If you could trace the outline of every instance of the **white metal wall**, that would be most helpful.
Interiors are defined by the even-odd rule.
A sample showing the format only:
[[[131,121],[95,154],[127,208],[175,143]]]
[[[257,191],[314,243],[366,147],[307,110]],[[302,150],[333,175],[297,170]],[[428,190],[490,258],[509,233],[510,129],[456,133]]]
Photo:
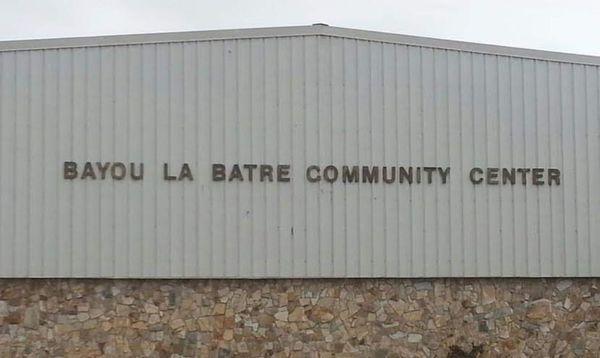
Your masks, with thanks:
[[[0,52],[0,277],[261,277],[600,276],[600,189],[599,71],[596,66],[555,62],[325,36],[287,37]],[[376,165],[451,166],[449,184],[378,184],[308,183],[303,174],[307,165]],[[473,185],[468,180],[468,170],[472,167],[556,167],[562,171],[561,186]],[[209,168],[212,163],[292,163],[292,183],[212,183]],[[145,164],[145,180],[65,180],[62,176],[63,161],[137,161]],[[162,163],[191,163],[194,182],[167,182],[162,179]]]

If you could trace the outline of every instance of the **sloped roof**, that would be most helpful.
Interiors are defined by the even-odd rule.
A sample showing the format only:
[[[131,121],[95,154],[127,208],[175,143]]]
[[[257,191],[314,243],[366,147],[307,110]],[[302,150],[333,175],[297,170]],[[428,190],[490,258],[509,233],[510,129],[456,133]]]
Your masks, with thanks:
[[[548,51],[519,48],[414,36],[354,29],[329,26],[322,24],[316,24],[311,26],[298,26],[200,31],[139,34],[49,39],[33,40],[7,41],[0,42],[0,51],[70,48],[157,43],[199,41],[237,39],[248,39],[299,36],[325,36],[399,44],[419,46],[432,48],[465,51],[470,52],[563,62],[594,65],[600,65],[600,57]]]

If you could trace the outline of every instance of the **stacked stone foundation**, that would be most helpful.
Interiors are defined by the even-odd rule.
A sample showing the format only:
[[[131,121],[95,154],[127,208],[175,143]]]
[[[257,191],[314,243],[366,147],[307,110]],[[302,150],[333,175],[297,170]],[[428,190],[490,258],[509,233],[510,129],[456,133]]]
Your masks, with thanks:
[[[583,356],[596,357],[600,355],[600,279],[381,279],[187,280],[29,279],[0,279],[0,357],[108,356],[185,357],[364,357],[410,357]]]

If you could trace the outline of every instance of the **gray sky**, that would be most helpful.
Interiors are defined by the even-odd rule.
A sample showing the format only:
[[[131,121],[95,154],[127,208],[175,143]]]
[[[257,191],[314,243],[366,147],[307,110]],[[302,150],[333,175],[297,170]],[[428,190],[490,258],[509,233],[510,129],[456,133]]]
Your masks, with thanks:
[[[233,0],[208,1],[200,0],[95,0],[0,0],[3,4],[0,14],[0,40],[178,31],[300,25],[322,22],[337,26],[458,40],[595,55],[600,55],[600,1],[570,0],[555,1],[545,0],[479,0],[417,0],[413,1],[375,0],[366,1],[358,0],[312,0],[302,1],[280,0],[255,0],[251,1]]]

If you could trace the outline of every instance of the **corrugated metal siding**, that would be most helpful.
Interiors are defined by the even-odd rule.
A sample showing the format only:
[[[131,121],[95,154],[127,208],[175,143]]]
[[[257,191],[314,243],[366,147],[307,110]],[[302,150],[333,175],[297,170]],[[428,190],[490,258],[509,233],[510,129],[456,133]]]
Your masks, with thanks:
[[[324,36],[290,37],[0,52],[0,277],[314,277],[531,276],[600,276],[599,180],[600,176],[599,67]],[[310,164],[450,166],[452,171],[449,184],[308,184],[303,173]],[[561,168],[561,186],[474,185],[468,181],[468,170],[474,166]],[[217,163],[292,163],[292,183],[212,183],[209,165]],[[144,181],[63,180],[62,163],[70,160],[144,162]],[[194,182],[162,181],[162,162],[191,164]]]

